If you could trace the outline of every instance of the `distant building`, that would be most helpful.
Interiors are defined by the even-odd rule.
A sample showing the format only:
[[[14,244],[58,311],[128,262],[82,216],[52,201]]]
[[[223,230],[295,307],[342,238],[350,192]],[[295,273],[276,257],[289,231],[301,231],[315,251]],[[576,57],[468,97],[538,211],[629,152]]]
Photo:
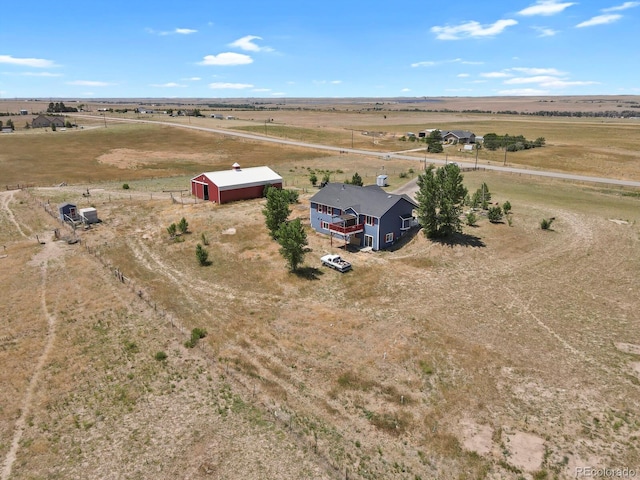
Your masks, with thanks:
[[[31,124],[32,128],[51,128],[53,124],[57,127],[65,127],[65,121],[63,117],[59,116],[50,116],[40,115],[33,119]]]
[[[448,143],[459,143],[464,144],[471,143],[475,143],[476,139],[475,134],[469,131],[457,130],[451,131],[443,131],[442,134],[443,142]]]
[[[19,111],[20,115],[27,115],[29,114],[28,110],[24,109],[22,109]]]
[[[282,188],[283,181],[282,177],[268,167],[264,166],[243,169],[235,162],[231,170],[208,172],[203,173],[191,179],[191,193],[199,199],[212,201],[220,204],[235,201],[263,197],[265,186],[272,186],[278,188]]]

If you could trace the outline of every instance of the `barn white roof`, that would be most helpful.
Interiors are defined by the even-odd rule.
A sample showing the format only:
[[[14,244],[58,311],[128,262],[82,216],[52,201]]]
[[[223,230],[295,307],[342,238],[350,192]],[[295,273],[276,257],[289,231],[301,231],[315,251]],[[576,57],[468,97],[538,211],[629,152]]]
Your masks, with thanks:
[[[282,177],[268,167],[262,166],[260,167],[240,168],[229,170],[209,172],[202,173],[217,186],[219,190],[226,190],[238,187],[246,187],[278,183],[282,183]]]

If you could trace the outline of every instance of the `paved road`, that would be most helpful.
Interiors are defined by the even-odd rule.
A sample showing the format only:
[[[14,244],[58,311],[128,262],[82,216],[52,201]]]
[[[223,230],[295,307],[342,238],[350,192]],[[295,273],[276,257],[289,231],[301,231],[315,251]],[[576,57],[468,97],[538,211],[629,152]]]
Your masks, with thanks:
[[[172,126],[178,128],[197,130],[250,139],[333,152],[343,152],[374,157],[382,159],[397,159],[408,160],[422,163],[426,160],[434,164],[445,164],[446,160],[435,157],[420,157],[405,155],[399,153],[381,152],[358,149],[352,149],[304,142],[224,129],[204,127],[187,124],[178,124],[166,121],[162,121],[135,119],[127,119],[112,117],[105,118],[110,121],[157,124]],[[540,170],[535,170],[495,165],[482,165],[481,169],[503,172],[583,182],[595,183],[640,188],[640,181],[624,180],[602,177],[595,177]],[[474,168],[474,163],[457,162],[460,168]],[[88,117],[102,120],[104,117],[84,115]]]

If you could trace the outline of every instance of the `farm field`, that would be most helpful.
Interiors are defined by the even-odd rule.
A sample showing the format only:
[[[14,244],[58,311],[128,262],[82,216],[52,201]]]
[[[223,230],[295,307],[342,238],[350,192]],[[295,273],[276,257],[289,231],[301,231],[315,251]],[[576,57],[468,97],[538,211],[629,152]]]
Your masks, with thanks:
[[[21,133],[1,139],[0,169],[3,185],[34,183],[36,187],[0,192],[0,364],[0,478],[265,478],[280,479],[574,478],[577,467],[640,469],[640,325],[637,286],[640,269],[640,197],[637,191],[481,171],[463,173],[470,193],[486,181],[495,201],[513,205],[512,223],[490,224],[485,216],[450,243],[431,242],[417,230],[392,251],[373,253],[343,251],[309,229],[310,172],[328,172],[338,182],[358,171],[369,184],[384,170],[394,190],[416,176],[421,162],[337,155],[161,126],[112,124],[103,129],[98,122],[82,131]],[[639,126],[528,119],[518,131],[504,118],[452,118],[388,112],[394,128],[385,127],[379,113],[359,113],[361,130],[388,132],[374,148],[400,150],[391,136],[434,120],[449,128],[487,129],[547,138],[548,146],[508,161],[543,169],[640,179],[632,141]],[[235,160],[244,166],[268,164],[301,194],[291,213],[307,226],[309,249],[302,272],[291,274],[264,226],[264,199],[221,205],[195,202],[183,192],[190,177],[202,171],[228,168]],[[355,121],[349,112],[321,112],[314,130],[311,113],[277,113],[270,135],[314,137],[312,141],[350,148]],[[71,244],[54,238],[54,229],[69,239],[75,234],[45,211],[64,201],[97,208],[102,222],[90,229],[75,231],[81,242]],[[320,255],[338,252],[354,265],[345,275],[320,266]],[[171,241],[165,228],[185,217],[190,232]],[[199,267],[194,251],[206,238],[211,266]],[[207,331],[194,348],[184,345],[196,327]],[[236,126],[258,132],[265,119],[255,119]],[[598,150],[607,137],[616,144],[613,153]],[[551,231],[540,230],[542,218],[554,218]],[[361,148],[372,139],[360,134]]]

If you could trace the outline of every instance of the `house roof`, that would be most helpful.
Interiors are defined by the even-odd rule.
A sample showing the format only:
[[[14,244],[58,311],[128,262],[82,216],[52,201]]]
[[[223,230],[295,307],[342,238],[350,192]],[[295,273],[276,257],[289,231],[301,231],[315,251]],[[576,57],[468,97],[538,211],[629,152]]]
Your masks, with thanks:
[[[469,131],[459,130],[448,130],[450,131],[443,132],[442,135],[443,137],[448,135],[451,134],[457,137],[458,138],[470,138],[474,135],[473,133]]]
[[[201,174],[205,176],[221,190],[226,190],[238,187],[246,187],[276,183],[282,183],[282,177],[268,167],[262,165],[261,167],[241,168],[235,168],[231,170],[208,172]]]
[[[372,185],[363,187],[353,185],[338,183],[329,183],[313,196],[309,201],[345,210],[351,208],[359,214],[369,215],[379,218],[400,201],[408,202],[412,207],[417,208],[418,206],[411,198],[406,195],[401,195],[391,194],[376,185]]]

